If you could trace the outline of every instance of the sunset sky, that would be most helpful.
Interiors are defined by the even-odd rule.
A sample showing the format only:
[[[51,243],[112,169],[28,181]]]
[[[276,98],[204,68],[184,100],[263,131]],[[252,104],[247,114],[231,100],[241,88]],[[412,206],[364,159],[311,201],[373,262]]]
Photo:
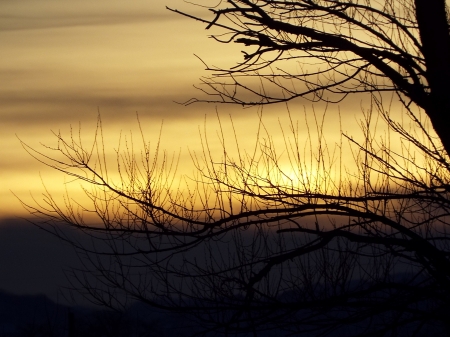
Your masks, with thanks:
[[[52,141],[51,131],[69,131],[70,124],[85,131],[90,136],[100,110],[106,133],[111,136],[111,152],[117,144],[120,130],[126,132],[136,127],[136,111],[145,123],[144,129],[149,132],[149,140],[157,140],[157,133],[164,119],[164,142],[167,148],[171,147],[175,132],[187,146],[187,140],[198,136],[197,125],[203,123],[205,113],[214,112],[214,107],[196,106],[185,108],[173,102],[186,100],[194,94],[192,86],[201,74],[203,66],[192,54],[199,53],[219,62],[224,54],[210,52],[212,44],[206,37],[203,27],[166,10],[165,5],[187,7],[180,1],[158,2],[158,7],[146,1],[135,1],[132,5],[119,1],[99,2],[81,1],[74,3],[67,1],[25,1],[21,2],[5,1],[0,4],[2,16],[0,27],[1,59],[0,107],[1,125],[1,162],[0,166],[2,181],[0,217],[9,217],[23,213],[20,205],[10,191],[22,198],[29,192],[37,192],[42,188],[39,173],[49,188],[57,188],[58,183],[53,182],[55,175],[50,171],[51,181],[46,178],[47,170],[30,157],[21,147],[18,138],[37,149],[40,142],[47,144]]]
[[[76,131],[80,126],[87,143],[91,141],[99,110],[103,123],[107,152],[113,154],[118,144],[120,133],[128,135],[138,131],[136,116],[138,112],[147,141],[156,142],[163,121],[161,146],[170,153],[181,151],[180,173],[190,173],[193,169],[188,152],[200,149],[199,127],[203,131],[206,120],[206,129],[214,149],[218,127],[216,109],[224,123],[224,128],[230,132],[229,114],[233,119],[240,145],[251,148],[255,142],[258,109],[208,104],[194,104],[186,107],[177,103],[202,94],[193,88],[206,73],[196,54],[209,64],[227,67],[242,59],[241,45],[221,45],[209,38],[204,24],[190,20],[166,10],[166,6],[207,16],[207,10],[178,0],[125,2],[116,0],[104,1],[30,0],[16,1],[0,1],[0,143],[0,212],[1,224],[6,225],[10,219],[28,216],[14,195],[26,202],[32,202],[31,195],[38,200],[42,200],[43,182],[56,198],[68,188],[73,196],[77,196],[77,181],[66,184],[67,178],[37,162],[22,148],[19,139],[33,148],[40,149],[41,143],[52,146],[55,142],[51,131],[69,135],[71,124]],[[344,131],[354,130],[363,98],[355,98],[339,104]],[[286,106],[277,106],[264,109],[264,120],[276,141],[281,139],[278,118],[283,125],[287,120]],[[339,134],[337,107],[331,107],[327,117],[326,132],[332,143]],[[290,104],[291,112],[303,128],[304,112],[312,111],[311,103],[299,100]],[[26,274],[17,271],[7,280],[0,280],[0,289],[17,281]],[[12,250],[14,237],[11,231],[2,231],[2,242],[9,242]],[[11,254],[10,265],[23,263],[25,256],[16,261]],[[321,115],[324,104],[316,104],[316,111]],[[25,291],[36,292],[40,289],[31,287]],[[229,133],[232,142],[235,137]]]

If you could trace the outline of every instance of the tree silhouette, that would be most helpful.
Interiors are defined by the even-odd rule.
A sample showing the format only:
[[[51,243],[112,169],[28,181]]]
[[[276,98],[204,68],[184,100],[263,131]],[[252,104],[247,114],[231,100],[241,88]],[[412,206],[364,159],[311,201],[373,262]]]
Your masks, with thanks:
[[[88,208],[67,199],[63,207],[48,193],[42,203],[24,205],[36,216],[35,223],[73,245],[84,262],[85,270],[73,270],[73,284],[98,304],[116,307],[136,299],[155,307],[192,314],[205,333],[261,335],[272,331],[277,335],[396,335],[447,334],[450,297],[450,272],[448,227],[450,203],[450,162],[447,154],[450,144],[446,139],[447,83],[449,38],[444,1],[311,1],[242,1],[220,2],[209,20],[193,17],[228,33],[215,38],[226,43],[234,41],[257,49],[244,54],[244,61],[230,70],[211,69],[217,73],[205,80],[207,98],[193,101],[218,101],[251,105],[283,102],[301,96],[314,100],[339,101],[349,94],[364,92],[371,97],[371,107],[361,112],[361,135],[342,134],[341,142],[331,147],[324,138],[321,119],[315,114],[316,128],[310,129],[306,140],[301,138],[297,124],[292,118],[287,130],[281,130],[286,143],[283,149],[276,148],[260,117],[257,145],[250,152],[238,151],[234,158],[224,141],[222,154],[212,154],[207,139],[203,139],[203,153],[192,157],[198,173],[183,185],[176,185],[176,160],[143,141],[143,150],[136,154],[130,144],[118,152],[117,165],[120,181],[114,181],[108,174],[100,123],[93,147],[84,147],[76,137],[56,134],[58,145],[39,151],[24,144],[25,148],[40,161],[90,185],[85,191],[92,204]],[[392,91],[404,104],[400,120],[386,107],[383,94]],[[285,61],[306,64],[310,58],[318,62],[297,72],[276,65]],[[87,244],[65,234],[65,226],[85,233],[92,240]],[[281,151],[289,163],[289,169],[280,164]],[[351,151],[351,157],[343,158],[345,143]],[[383,123],[387,129],[377,134],[376,127]],[[256,90],[254,77],[264,85]],[[354,162],[354,170],[346,164]]]
[[[258,1],[242,0],[220,2],[219,6],[209,9],[214,15],[214,19],[204,19],[171,9],[173,11],[207,23],[207,29],[217,25],[222,33],[211,37],[224,44],[233,42],[253,47],[243,52],[244,60],[230,69],[207,68],[214,72],[213,76],[203,79],[203,90],[212,97],[205,99],[191,99],[188,103],[199,101],[235,103],[246,105],[272,104],[302,97],[315,101],[322,100],[338,102],[348,95],[363,92],[375,93],[392,92],[397,94],[408,108],[412,103],[423,109],[429,117],[447,152],[450,148],[450,143],[446,126],[450,122],[445,111],[450,111],[449,85],[450,71],[450,43],[445,0],[428,1],[424,0],[348,1],[322,0],[280,1],[262,0]]]

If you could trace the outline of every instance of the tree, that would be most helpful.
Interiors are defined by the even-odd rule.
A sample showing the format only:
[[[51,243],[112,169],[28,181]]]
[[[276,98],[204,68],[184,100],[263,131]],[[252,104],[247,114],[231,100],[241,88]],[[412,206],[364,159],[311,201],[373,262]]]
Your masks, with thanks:
[[[242,43],[257,50],[245,53],[243,62],[230,70],[211,69],[219,73],[204,81],[209,95],[206,100],[253,105],[284,102],[300,96],[316,100],[338,101],[347,95],[362,92],[371,96],[371,108],[362,111],[360,141],[353,135],[344,135],[335,147],[326,143],[318,117],[316,132],[310,129],[309,137],[317,136],[317,144],[305,148],[293,118],[286,133],[284,153],[291,165],[289,173],[280,164],[280,151],[271,140],[261,119],[259,136],[254,150],[231,157],[225,142],[219,159],[212,153],[205,138],[203,154],[192,158],[199,174],[183,185],[175,186],[175,161],[143,141],[143,151],[137,155],[129,145],[118,155],[117,168],[120,178],[118,184],[108,177],[101,134],[97,133],[93,146],[87,149],[75,138],[56,135],[58,142],[51,154],[24,146],[36,158],[52,167],[89,184],[93,189],[85,191],[92,203],[89,208],[67,201],[64,208],[49,194],[41,204],[25,205],[37,218],[34,223],[74,245],[87,269],[73,271],[74,283],[94,301],[113,308],[135,298],[154,307],[191,314],[203,325],[203,332],[255,334],[274,332],[298,335],[396,335],[447,334],[450,297],[449,222],[450,163],[447,153],[450,148],[445,131],[448,100],[444,73],[448,72],[449,40],[444,1],[353,1],[241,1],[220,2],[210,20],[195,18],[230,33],[229,37],[214,37],[221,41]],[[404,104],[401,121],[397,120],[384,103],[384,92],[394,92]],[[305,59],[316,60],[314,73],[307,67],[299,73],[275,65],[285,61],[306,63]],[[342,152],[345,141],[349,144],[356,167],[353,171],[346,170]],[[72,238],[62,230],[68,226],[91,237],[89,245]],[[375,127],[383,121],[388,132],[377,134]],[[251,86],[254,77],[265,84],[258,90]],[[398,152],[390,146],[395,141],[400,142]],[[305,85],[296,90],[295,81]]]
[[[304,97],[313,101],[322,100],[338,102],[348,95],[361,92],[376,93],[395,92],[408,108],[412,103],[424,110],[429,117],[436,132],[448,152],[450,148],[447,129],[449,121],[446,111],[450,111],[450,84],[447,80],[450,76],[450,43],[445,0],[428,1],[424,0],[350,1],[324,0],[277,1],[230,0],[210,9],[214,15],[213,19],[204,19],[171,9],[176,12],[208,24],[207,29],[216,26],[226,33],[211,37],[224,44],[233,42],[253,47],[251,51],[244,51],[244,60],[231,69],[206,68],[216,73],[212,77],[204,78],[205,92],[214,97],[210,99],[194,99],[188,102],[200,101],[234,103],[246,105],[269,104],[288,101],[298,97]],[[291,66],[296,63],[297,69]]]

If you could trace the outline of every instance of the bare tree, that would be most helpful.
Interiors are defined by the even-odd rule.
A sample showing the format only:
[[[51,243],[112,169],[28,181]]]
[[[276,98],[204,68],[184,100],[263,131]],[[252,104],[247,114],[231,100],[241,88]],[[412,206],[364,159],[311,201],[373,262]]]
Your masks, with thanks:
[[[449,121],[446,111],[450,111],[450,82],[450,43],[445,0],[388,0],[384,1],[362,0],[353,1],[325,0],[278,1],[266,0],[231,0],[221,2],[209,10],[214,14],[213,18],[205,19],[182,13],[187,16],[206,23],[208,29],[215,26],[219,28],[220,34],[210,36],[221,43],[235,42],[249,47],[244,52],[244,60],[230,69],[206,68],[214,72],[211,77],[203,78],[203,90],[210,96],[205,99],[193,99],[186,103],[198,101],[237,103],[245,105],[272,104],[302,97],[315,101],[322,100],[338,102],[348,95],[363,92],[374,93],[395,92],[408,108],[412,103],[423,109],[429,117],[446,150],[450,150],[447,128]]]
[[[176,161],[144,141],[142,151],[136,154],[131,145],[118,152],[117,169],[120,179],[116,182],[108,174],[101,133],[97,133],[92,147],[84,147],[79,139],[57,135],[58,144],[41,151],[23,145],[38,160],[92,186],[85,191],[91,202],[89,207],[67,200],[63,208],[51,195],[46,195],[44,202],[25,206],[36,216],[35,223],[73,245],[84,262],[85,270],[73,271],[74,286],[98,303],[112,307],[137,299],[155,307],[192,314],[203,326],[202,332],[256,334],[273,331],[296,335],[396,335],[447,334],[450,297],[449,225],[450,184],[448,148],[443,131],[448,98],[437,83],[437,63],[442,64],[441,75],[448,71],[448,30],[444,1],[435,1],[425,9],[423,1],[242,1],[221,2],[208,22],[208,26],[218,26],[231,34],[225,41],[234,41],[256,47],[256,51],[247,53],[244,62],[205,81],[210,94],[225,102],[251,104],[283,102],[299,96],[332,101],[334,97],[362,91],[371,95],[371,107],[361,112],[361,136],[343,134],[340,143],[332,146],[326,142],[318,115],[315,129],[308,130],[309,139],[302,140],[294,118],[283,132],[285,149],[275,147],[261,119],[255,148],[251,151],[239,151],[233,158],[224,142],[222,154],[211,154],[207,139],[203,139],[203,154],[191,154],[198,173],[183,185],[176,185]],[[285,60],[304,62],[310,58],[327,65],[312,73],[306,67],[299,73],[291,73],[274,65]],[[394,117],[383,103],[383,91],[393,91],[405,104],[400,121]],[[85,233],[91,240],[87,245],[65,233],[66,226]],[[253,77],[268,84],[257,90],[250,86]],[[341,158],[345,144],[352,150],[352,158]],[[388,131],[377,134],[374,126],[383,122]],[[288,170],[280,164],[280,151],[290,163]],[[436,53],[437,43],[443,46],[442,56]],[[245,100],[247,91],[259,99]],[[393,141],[399,144],[398,151],[390,147]],[[304,84],[296,89],[295,80]],[[347,165],[353,159],[355,169]],[[226,17],[230,24],[220,23]]]

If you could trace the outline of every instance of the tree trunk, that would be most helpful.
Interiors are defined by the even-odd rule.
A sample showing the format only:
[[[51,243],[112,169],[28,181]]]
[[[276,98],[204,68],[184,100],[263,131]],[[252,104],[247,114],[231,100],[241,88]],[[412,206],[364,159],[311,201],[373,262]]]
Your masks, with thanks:
[[[449,27],[447,19],[445,0],[415,0],[416,15],[422,46],[422,53],[425,60],[426,68],[426,76],[428,81],[429,91],[429,102],[425,110],[431,121],[434,129],[440,138],[447,153],[450,155],[450,46]]]

